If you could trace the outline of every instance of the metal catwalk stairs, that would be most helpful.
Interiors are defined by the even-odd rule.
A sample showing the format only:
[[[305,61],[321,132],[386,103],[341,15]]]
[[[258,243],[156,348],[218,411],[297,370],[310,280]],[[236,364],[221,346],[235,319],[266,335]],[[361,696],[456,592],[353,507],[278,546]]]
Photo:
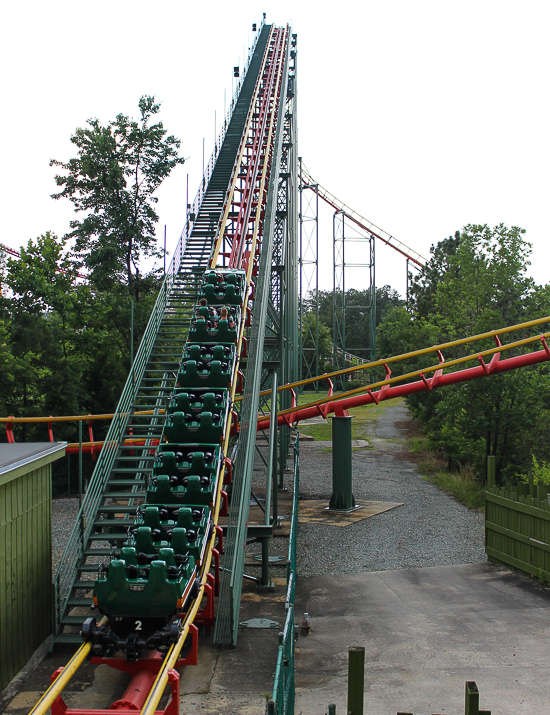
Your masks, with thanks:
[[[99,566],[113,550],[119,550],[127,538],[127,528],[133,524],[136,509],[144,500],[147,481],[152,469],[156,446],[163,433],[165,419],[164,410],[174,385],[202,273],[207,268],[218,223],[229,185],[270,30],[270,26],[264,26],[261,32],[214,167],[201,201],[197,216],[190,215],[183,242],[178,245],[166,279],[152,314],[126,385],[68,544],[54,579],[54,609],[55,627],[53,645],[61,643],[81,644],[80,627],[92,604],[92,590]]]
[[[198,278],[207,265],[209,250],[201,251],[198,241],[190,242],[192,250],[185,251],[180,272],[175,276],[165,304],[164,311],[154,342],[121,436],[113,466],[106,482],[93,519],[93,525],[82,550],[69,596],[59,614],[59,628],[54,640],[58,643],[81,644],[80,627],[86,614],[80,611],[73,613],[74,608],[88,608],[92,606],[91,590],[97,575],[98,566],[114,550],[119,550],[127,538],[127,528],[133,524],[137,506],[143,502],[147,481],[152,469],[157,442],[161,438],[165,421],[164,408],[174,385],[197,293]],[[143,411],[148,414],[130,414]],[[200,252],[203,261],[198,262]]]

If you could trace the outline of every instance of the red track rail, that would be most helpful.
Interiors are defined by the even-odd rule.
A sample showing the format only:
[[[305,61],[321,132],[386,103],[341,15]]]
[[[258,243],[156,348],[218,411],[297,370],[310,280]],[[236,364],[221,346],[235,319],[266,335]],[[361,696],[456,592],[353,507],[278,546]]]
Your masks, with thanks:
[[[397,386],[384,385],[377,391],[369,391],[332,402],[302,408],[295,411],[278,416],[277,425],[291,425],[297,422],[319,416],[326,418],[329,413],[333,413],[338,416],[346,414],[350,408],[373,403],[377,404],[382,400],[405,396],[431,390],[435,388],[455,384],[541,363],[550,360],[550,349],[543,338],[543,349],[534,352],[500,361],[500,353],[495,353],[488,366],[481,356],[477,357],[481,365],[443,375],[443,368],[436,371],[433,377],[427,378],[422,375],[420,380]],[[258,430],[265,430],[269,428],[270,418],[258,419]]]
[[[393,236],[358,214],[324,188],[313,179],[305,167],[302,164],[301,171],[301,179],[303,186],[311,189],[330,206],[336,210],[340,211],[359,227],[363,230],[391,247],[420,268],[426,263],[426,259],[413,249],[397,239]]]
[[[255,99],[249,110],[248,130],[244,132],[239,153],[223,213],[224,218],[220,224],[218,244],[227,239],[231,249],[229,267],[245,268],[248,282],[257,268],[263,234],[263,226],[272,159],[275,152],[275,130],[284,78],[284,64],[289,34],[289,27],[272,29],[265,55],[263,69],[256,88]],[[133,678],[123,697],[107,710],[75,710],[68,708],[60,696],[52,704],[52,715],[106,715],[114,710],[127,715],[141,711],[150,715],[176,715],[179,711],[179,676],[175,668],[196,662],[197,626],[190,624],[193,640],[192,651],[186,660],[175,660],[173,666],[168,665],[179,655],[180,642],[176,651],[173,647],[166,658],[158,654],[130,664],[119,658],[99,659],[93,658],[91,662],[101,662],[131,674]],[[214,599],[219,587],[219,551],[213,548],[216,576],[208,575],[208,582],[205,587],[206,604],[194,622],[209,627],[214,624]],[[167,683],[171,685],[172,697],[164,710],[156,710],[161,695]],[[222,549],[221,528],[217,534],[217,549]],[[213,268],[220,252],[219,246],[215,254]],[[58,670],[53,676],[54,681],[60,675]],[[240,187],[236,188],[235,178],[240,181]],[[225,219],[229,216],[230,220],[226,226]]]

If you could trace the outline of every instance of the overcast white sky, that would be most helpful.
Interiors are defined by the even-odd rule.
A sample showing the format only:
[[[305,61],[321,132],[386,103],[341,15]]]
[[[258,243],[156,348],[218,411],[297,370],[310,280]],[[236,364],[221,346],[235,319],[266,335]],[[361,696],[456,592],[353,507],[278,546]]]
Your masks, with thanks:
[[[169,249],[173,248],[184,224],[187,174],[192,201],[201,176],[203,136],[208,157],[214,144],[214,112],[220,127],[226,89],[229,104],[233,65],[241,64],[252,35],[251,28],[265,10],[268,23],[289,24],[298,35],[299,153],[315,178],[350,206],[427,257],[430,246],[468,223],[520,225],[534,246],[531,272],[538,283],[547,283],[550,252],[547,206],[549,191],[549,3],[542,0],[464,0],[458,2],[428,0],[326,4],[298,2],[191,2],[126,0],[21,2],[3,5],[1,54],[4,109],[0,116],[3,166],[0,189],[2,221],[1,243],[16,248],[49,229],[63,235],[73,214],[70,202],[49,199],[56,188],[49,159],[68,160],[75,152],[69,136],[91,116],[106,123],[120,112],[136,117],[139,96],[153,93],[162,104],[161,118],[168,130],[182,140],[182,154],[190,160],[175,171],[159,192],[159,242],[166,223]],[[389,283],[404,293],[405,261],[388,249],[377,247],[377,284]],[[332,214],[325,211],[321,231],[322,254],[321,287],[331,288]]]

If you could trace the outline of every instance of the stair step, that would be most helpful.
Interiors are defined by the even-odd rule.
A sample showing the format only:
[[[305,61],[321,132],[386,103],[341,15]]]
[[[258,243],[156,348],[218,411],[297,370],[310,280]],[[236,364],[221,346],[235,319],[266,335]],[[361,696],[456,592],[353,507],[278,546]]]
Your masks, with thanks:
[[[83,598],[75,597],[71,598],[67,601],[67,606],[71,607],[88,606],[93,606],[93,598]]]
[[[121,487],[137,485],[138,486],[142,486],[146,483],[144,479],[135,479],[133,480],[129,479],[110,479],[107,484],[107,486],[112,486]],[[109,497],[113,495],[108,494]]]
[[[91,541],[119,541],[119,542],[127,540],[128,536],[127,532],[115,532],[106,534],[102,533],[98,534],[99,533],[90,534],[89,539]]]
[[[118,457],[117,462],[118,464],[118,461],[154,461],[155,457],[153,456],[148,455],[146,456],[135,457],[129,456],[122,456]]]
[[[135,403],[131,406],[138,411],[142,411],[158,408],[162,407],[157,404],[135,404]],[[142,418],[143,417],[147,417],[147,415],[140,415],[133,413],[132,417]]]
[[[141,499],[145,497],[145,492],[109,492],[104,495],[106,498],[119,499]]]
[[[111,470],[111,474],[126,473],[130,473],[137,474],[145,470],[147,469],[144,467],[140,469],[138,468],[129,468],[131,467],[124,468],[120,467],[116,467]],[[116,482],[123,481],[117,479]],[[137,479],[136,482],[137,484]]]
[[[69,634],[63,633],[54,637],[54,642],[58,644],[83,645],[82,635],[78,634]]]
[[[172,387],[160,386],[156,387],[152,385],[148,388],[147,385],[143,385],[143,387],[138,388],[142,391],[145,390],[149,390],[157,392],[170,392],[174,389],[173,385]],[[143,397],[147,397],[147,395],[143,395]],[[137,395],[138,398],[141,395]]]
[[[98,511],[101,513],[134,513],[135,515],[136,510],[136,506],[123,505],[119,505],[115,506],[104,506],[100,507]]]
[[[78,580],[74,582],[73,587],[75,589],[92,589],[95,583],[95,579],[91,579],[89,580]],[[96,570],[97,572],[97,568],[96,566]]]
[[[154,432],[142,433],[134,431],[132,434],[128,433],[124,435],[124,439],[129,440],[136,439],[138,440],[157,439],[162,436],[163,430],[163,426],[160,429]],[[133,428],[139,427],[138,425],[134,425]]]
[[[94,527],[110,527],[114,526],[121,527],[128,527],[134,525],[134,519],[128,519],[122,518],[120,519],[101,519],[94,522]]]
[[[83,621],[84,620],[82,616],[66,616],[61,619],[61,625],[82,625]],[[82,637],[78,634],[73,634],[71,635],[79,637],[79,642],[82,643]]]

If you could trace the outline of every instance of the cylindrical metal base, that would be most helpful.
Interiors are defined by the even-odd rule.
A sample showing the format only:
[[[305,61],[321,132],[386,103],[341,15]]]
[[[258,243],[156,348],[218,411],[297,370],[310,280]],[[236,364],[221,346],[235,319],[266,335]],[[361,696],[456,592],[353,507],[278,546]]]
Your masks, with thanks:
[[[333,510],[346,511],[354,509],[356,504],[352,489],[352,416],[333,416],[332,421],[332,464],[333,492],[329,504],[329,509]]]

